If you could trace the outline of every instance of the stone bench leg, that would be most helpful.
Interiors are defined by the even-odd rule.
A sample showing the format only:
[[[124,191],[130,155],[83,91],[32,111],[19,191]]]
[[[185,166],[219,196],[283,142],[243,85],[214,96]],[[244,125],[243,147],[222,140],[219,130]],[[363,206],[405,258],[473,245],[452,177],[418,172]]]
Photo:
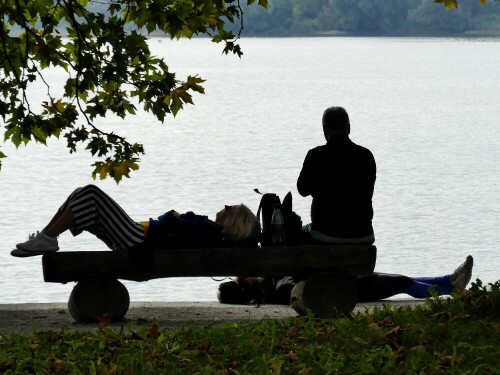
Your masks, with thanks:
[[[119,280],[95,276],[77,282],[71,293],[68,304],[69,311],[73,318],[78,322],[96,321],[102,316],[106,314],[111,314],[113,320],[119,320],[123,319],[129,307],[130,301],[129,294],[125,286]]]
[[[319,273],[298,283],[293,289],[291,293],[291,308],[301,315],[307,315],[307,310],[311,310],[314,315],[319,318],[334,318],[342,314],[347,314],[353,311],[356,304],[357,296],[354,281],[352,278],[340,276],[333,273]]]

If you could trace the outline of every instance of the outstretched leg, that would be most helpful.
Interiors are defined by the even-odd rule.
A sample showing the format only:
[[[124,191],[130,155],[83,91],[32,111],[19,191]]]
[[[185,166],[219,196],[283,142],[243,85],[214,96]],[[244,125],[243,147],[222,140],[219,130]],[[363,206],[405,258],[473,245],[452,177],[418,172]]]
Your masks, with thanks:
[[[433,296],[430,291],[432,287],[436,291],[438,295],[449,295],[455,289],[464,289],[470,281],[472,275],[473,259],[469,254],[464,263],[459,266],[452,274],[438,277],[422,277],[412,278],[402,275],[396,274],[376,273],[366,276],[362,276],[358,277],[356,284],[358,295],[358,302],[372,302],[387,298],[399,294],[408,294],[413,297],[418,298],[425,298]]]
[[[413,297],[418,298],[424,298],[432,296],[428,288],[433,287],[439,295],[450,294],[453,289],[451,285],[443,286],[422,282],[406,276],[397,274],[373,273],[372,275],[366,276],[360,276],[357,281],[356,285],[358,296],[358,302],[373,302],[388,298],[398,294],[408,294]]]

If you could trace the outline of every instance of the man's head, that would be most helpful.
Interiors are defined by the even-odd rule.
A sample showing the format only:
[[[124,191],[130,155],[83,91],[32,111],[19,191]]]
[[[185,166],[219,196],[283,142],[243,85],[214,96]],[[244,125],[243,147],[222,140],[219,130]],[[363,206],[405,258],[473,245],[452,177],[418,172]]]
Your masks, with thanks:
[[[331,107],[324,110],[322,121],[324,134],[327,142],[331,136],[338,134],[350,134],[350,124],[349,117],[345,109],[341,107]]]

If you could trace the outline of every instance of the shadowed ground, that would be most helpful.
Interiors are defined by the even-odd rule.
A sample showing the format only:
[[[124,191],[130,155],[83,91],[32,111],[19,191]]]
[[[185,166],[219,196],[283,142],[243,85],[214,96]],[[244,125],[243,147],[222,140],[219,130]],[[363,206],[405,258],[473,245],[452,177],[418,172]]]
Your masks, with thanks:
[[[282,305],[262,305],[258,308],[254,306],[221,304],[217,302],[132,302],[126,316],[126,320],[109,324],[111,327],[128,329],[129,324],[133,327],[150,324],[152,319],[156,319],[162,329],[197,325],[202,326],[208,326],[221,324],[229,322],[244,322],[257,321],[268,318],[275,319],[297,316],[296,312],[288,306]],[[35,304],[0,304],[0,332],[31,333],[35,330],[81,330],[98,329],[98,325],[94,323],[85,324],[75,323],[69,312],[66,303],[39,303]],[[423,304],[424,300],[409,299],[407,300],[389,300],[381,302],[358,304],[354,311],[363,311],[367,308],[389,304],[397,306]]]

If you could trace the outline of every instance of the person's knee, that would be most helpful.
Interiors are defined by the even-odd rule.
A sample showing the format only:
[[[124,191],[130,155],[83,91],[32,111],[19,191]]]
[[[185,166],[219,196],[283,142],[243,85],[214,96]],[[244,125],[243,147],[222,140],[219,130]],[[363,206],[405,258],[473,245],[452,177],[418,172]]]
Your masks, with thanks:
[[[93,184],[89,184],[80,188],[82,192],[83,191],[100,191],[101,189],[97,186]]]

